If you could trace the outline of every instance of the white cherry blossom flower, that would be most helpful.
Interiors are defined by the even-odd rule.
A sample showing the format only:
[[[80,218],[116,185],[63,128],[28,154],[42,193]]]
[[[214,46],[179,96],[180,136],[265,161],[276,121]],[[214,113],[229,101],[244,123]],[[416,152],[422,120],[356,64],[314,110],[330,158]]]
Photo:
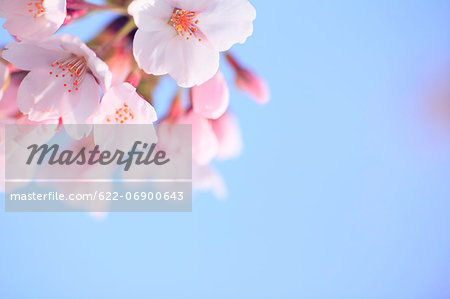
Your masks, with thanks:
[[[0,17],[5,18],[6,20],[3,27],[8,30],[11,35],[15,36],[21,40],[37,40],[48,37],[56,32],[64,22],[66,15],[66,0],[0,0]]]
[[[27,114],[30,120],[39,121],[62,118],[64,124],[86,124],[100,103],[100,86],[104,92],[109,88],[111,80],[111,74],[106,64],[90,49],[80,40],[74,36],[64,34],[52,37],[40,42],[14,42],[7,45],[3,53],[3,58],[10,62],[17,68],[30,71],[20,84],[17,96],[17,104],[22,113]],[[71,127],[79,130],[71,134],[75,138],[81,138],[89,133],[91,127],[85,126],[86,130],[80,130],[84,127],[76,126]]]
[[[114,149],[129,150],[135,141],[145,142],[149,144],[157,141],[156,133],[152,124],[157,121],[157,116],[153,106],[146,101],[137,93],[135,88],[130,83],[122,83],[111,88],[104,96],[98,109],[93,118],[94,128],[94,141],[102,148],[116,150]],[[147,130],[138,130],[143,128],[136,126],[134,134],[130,135],[131,128],[125,125],[140,125],[148,124]]]
[[[134,40],[133,52],[139,67],[149,74],[158,75],[168,74],[176,80],[180,87],[190,87],[204,83],[216,74],[219,64],[219,52],[229,50],[235,43],[243,43],[253,33],[253,21],[256,17],[256,12],[253,6],[246,0],[134,0],[129,6],[128,11],[133,17],[138,28]]]

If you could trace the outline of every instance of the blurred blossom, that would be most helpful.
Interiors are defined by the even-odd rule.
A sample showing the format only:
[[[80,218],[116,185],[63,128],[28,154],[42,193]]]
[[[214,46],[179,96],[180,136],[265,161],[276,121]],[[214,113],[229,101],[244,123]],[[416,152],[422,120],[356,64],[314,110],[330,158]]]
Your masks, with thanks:
[[[8,30],[11,35],[15,36],[21,40],[39,40],[50,36],[56,32],[64,22],[66,15],[66,0],[0,0],[0,17],[5,18],[6,20],[3,27]]]
[[[9,76],[9,72],[8,65],[1,60],[0,61],[0,101],[2,100],[2,96],[5,89],[7,88]]]
[[[194,163],[192,166],[192,176],[193,190],[196,191],[208,192],[212,192],[215,197],[219,199],[225,199],[227,196],[227,189],[223,178],[212,166],[208,165],[199,165]]]
[[[194,86],[192,89],[192,100],[193,108],[196,113],[200,114],[206,118],[212,119],[216,119],[223,115],[228,107],[229,101],[229,91],[228,86],[222,73],[219,71],[215,76],[206,82],[198,86]]]
[[[207,119],[191,110],[190,111],[181,116],[177,121],[178,124],[192,124],[192,153],[193,161],[201,165],[205,165],[211,162],[211,161],[216,155],[218,151],[218,141],[215,135],[211,125]]]
[[[235,83],[238,88],[242,91],[246,93],[254,99],[257,103],[261,104],[265,104],[269,101],[270,95],[269,89],[267,83],[261,78],[253,72],[243,67],[231,54],[227,54],[226,58],[233,68],[235,72]]]
[[[20,84],[28,72],[20,71],[11,73],[10,77],[9,82],[3,92],[3,95],[0,101],[0,117],[13,117],[19,115],[20,113],[19,109],[17,105],[17,94]]]
[[[108,58],[104,60],[108,65],[113,76],[112,83],[114,85],[116,85],[127,80],[132,72],[134,64],[132,60],[131,52],[127,51],[124,47],[115,47],[112,55]],[[141,77],[137,77],[137,80],[133,80],[133,82],[139,82]]]
[[[17,104],[22,113],[27,114],[30,120],[37,121],[62,118],[65,124],[84,124],[90,118],[99,104],[100,96],[99,86],[105,91],[110,87],[111,75],[106,64],[77,37],[69,35],[58,35],[40,42],[14,42],[7,45],[2,57],[18,68],[30,71],[20,85],[17,97]],[[74,138],[80,138],[88,132],[74,132]],[[29,53],[33,53],[33,59],[29,59]]]
[[[234,158],[241,154],[243,145],[241,133],[238,121],[236,117],[230,112],[227,112],[217,120],[211,120],[212,128],[217,138],[218,142],[218,150],[216,158],[224,160]]]
[[[135,35],[133,53],[138,64],[147,74],[160,75],[168,74],[176,80],[180,87],[190,87],[204,83],[216,74],[219,66],[219,52],[229,50],[235,43],[243,43],[253,33],[253,21],[256,17],[256,12],[252,5],[246,0],[219,0],[203,1],[181,0],[173,1],[135,0],[129,5],[128,13],[133,16],[138,29]]]
[[[69,9],[68,7],[67,12],[67,14],[63,24],[65,25],[71,22],[72,21],[82,17],[88,13],[88,9]]]

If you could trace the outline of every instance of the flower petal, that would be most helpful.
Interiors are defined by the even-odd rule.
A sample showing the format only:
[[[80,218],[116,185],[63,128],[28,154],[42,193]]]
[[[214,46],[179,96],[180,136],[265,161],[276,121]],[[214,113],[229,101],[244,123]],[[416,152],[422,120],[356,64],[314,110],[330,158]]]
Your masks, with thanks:
[[[57,60],[69,55],[69,52],[64,51],[54,46],[50,45],[40,44],[33,42],[24,41],[19,43],[15,42],[12,42],[6,45],[6,49],[3,51],[2,56],[3,58],[11,63],[17,68],[24,70],[30,70],[43,67],[48,67]],[[32,56],[29,55],[32,53]]]
[[[139,30],[136,33],[133,44],[133,53],[136,61],[139,67],[149,74],[158,75],[163,75],[168,73],[168,68],[165,62],[165,56],[169,42],[173,38],[177,35],[175,30],[172,27],[168,26],[162,30],[157,32],[151,32],[151,33]]]
[[[43,5],[46,11],[45,16],[45,17],[49,23],[55,24],[57,30],[61,25],[62,25],[65,19],[67,13],[66,6],[66,0],[44,0]]]
[[[64,112],[73,108],[69,105],[71,96],[63,85],[50,77],[49,73],[49,69],[40,68],[30,72],[23,80],[19,88],[17,96],[17,104],[22,113],[29,115],[30,120],[39,121],[50,119],[58,118],[65,113]]]
[[[136,26],[140,29],[146,31],[158,31],[167,25],[173,11],[173,7],[165,0],[135,0],[129,5],[128,9],[128,13],[133,16]]]
[[[86,75],[81,84],[78,91],[73,93],[71,100],[74,100],[75,97],[79,97],[76,99],[77,105],[74,110],[66,112],[63,117],[66,119],[70,118],[70,119],[74,120],[76,124],[85,123],[90,118],[91,118],[100,103],[100,93],[99,86],[95,79],[91,74]]]
[[[195,112],[200,114],[207,118],[212,119],[216,119],[223,115],[228,107],[229,101],[229,89],[224,77],[220,70],[215,76],[206,82],[198,86],[194,86],[192,89],[192,94],[193,108]]]
[[[190,87],[204,83],[215,75],[219,66],[219,53],[209,42],[205,41],[199,42],[195,39],[187,40],[178,36],[172,38],[167,47],[165,58],[165,63],[168,68],[169,75],[174,78],[179,86],[184,87]]]
[[[173,7],[179,8],[184,10],[196,12],[200,12],[208,8],[211,4],[212,3],[218,0],[169,0],[171,3]]]
[[[198,15],[199,25],[198,25],[201,31],[207,38],[220,52],[228,50],[236,43],[244,43],[247,38],[253,33],[253,22],[256,17],[256,11],[252,5],[246,0],[227,0],[225,1],[214,1],[212,5]]]

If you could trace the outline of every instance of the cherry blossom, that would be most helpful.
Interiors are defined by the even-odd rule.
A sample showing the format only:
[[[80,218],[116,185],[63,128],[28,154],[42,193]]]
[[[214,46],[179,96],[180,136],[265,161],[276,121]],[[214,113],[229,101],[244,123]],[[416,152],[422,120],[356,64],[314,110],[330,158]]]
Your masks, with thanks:
[[[196,113],[200,114],[205,117],[211,119],[216,119],[223,115],[227,108],[229,103],[229,89],[224,77],[222,73],[218,72],[215,76],[206,82],[198,86],[194,86],[192,89],[192,96],[193,108]]]
[[[120,149],[129,149],[133,143],[137,140],[151,144],[157,140],[155,131],[153,126],[148,126],[149,130],[143,131],[139,130],[131,137],[129,133],[130,128],[118,125],[131,124],[152,124],[157,121],[157,116],[154,108],[137,93],[135,88],[130,83],[123,83],[113,87],[105,94],[93,119],[94,127],[94,137],[95,143],[106,148],[114,147]]]
[[[111,74],[106,64],[90,49],[80,40],[74,36],[64,34],[52,37],[40,42],[14,42],[7,45],[2,57],[20,69],[30,71],[20,85],[17,96],[17,104],[22,113],[27,114],[31,121],[40,121],[48,119],[63,119],[64,124],[85,124],[95,111],[100,101],[100,87],[104,92],[109,88],[111,80]],[[75,138],[80,138],[90,132],[72,132]],[[32,58],[29,53],[33,53]]]
[[[3,27],[8,30],[10,34],[17,37],[22,40],[39,40],[50,36],[56,32],[64,22],[66,15],[66,0],[0,0],[0,17],[5,18],[6,20]]]
[[[216,74],[219,64],[219,52],[228,51],[235,43],[244,43],[253,31],[253,21],[256,17],[256,12],[252,5],[246,0],[204,0],[200,1],[184,0],[134,0],[129,6],[128,11],[133,17],[138,28],[134,40],[133,52],[139,67],[149,74],[158,75],[168,74],[176,80],[180,87],[190,87],[204,83]]]
[[[176,124],[188,124],[192,125],[192,157],[194,162],[200,165],[205,165],[211,162],[211,161],[216,155],[218,151],[218,141],[216,135],[215,135],[210,122],[207,119],[191,110],[184,114],[177,120]]]

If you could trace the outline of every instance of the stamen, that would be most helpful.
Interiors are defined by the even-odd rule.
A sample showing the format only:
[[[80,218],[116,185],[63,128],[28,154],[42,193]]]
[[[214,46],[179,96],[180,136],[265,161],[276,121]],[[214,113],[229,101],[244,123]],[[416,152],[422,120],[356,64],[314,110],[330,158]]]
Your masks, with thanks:
[[[28,12],[33,15],[33,18],[37,18],[44,13],[45,13],[45,9],[43,5],[43,0],[27,0],[29,1],[27,5],[28,9]]]
[[[78,91],[78,87],[82,82],[86,73],[89,71],[85,58],[76,56],[72,54],[68,57],[60,59],[51,64],[52,69],[49,73],[50,75],[62,80],[61,84],[65,87],[67,87],[69,93],[74,91]]]
[[[197,26],[199,22],[196,18],[196,14],[195,12],[183,10],[178,8],[174,8],[172,15],[168,23],[175,29],[179,36],[184,37],[187,35],[186,40],[190,40],[190,36],[194,36],[197,37],[198,41],[202,43],[202,38],[198,38],[199,32],[198,26]]]
[[[128,122],[131,118],[131,120],[135,118],[133,112],[128,106],[125,102],[122,106],[122,107],[118,109],[112,114],[107,116],[107,122],[110,123],[122,124]]]

